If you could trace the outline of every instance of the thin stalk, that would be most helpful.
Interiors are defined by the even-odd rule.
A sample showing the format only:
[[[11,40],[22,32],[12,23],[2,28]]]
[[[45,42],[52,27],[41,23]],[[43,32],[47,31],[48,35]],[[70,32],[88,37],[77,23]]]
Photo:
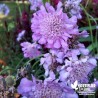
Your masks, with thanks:
[[[39,63],[40,59],[39,59],[32,65],[32,69]]]
[[[89,24],[91,36],[92,45],[94,43],[93,36],[92,27],[91,29],[92,25],[91,27],[91,22],[89,18],[89,16],[87,12],[83,6],[81,5],[80,5],[83,9],[87,17],[87,19]],[[94,49],[94,44],[93,47]],[[94,51],[95,53],[95,50]]]
[[[97,55],[98,53],[98,47],[97,49],[98,45],[98,36],[97,32],[98,34],[98,29],[96,27],[96,36],[95,34],[96,38],[95,36],[96,47]],[[96,23],[94,24],[98,25],[96,19],[95,21],[94,17],[89,14],[88,14],[90,18],[91,16],[91,19]]]
[[[87,0],[85,7],[86,8],[89,2],[89,0]]]
[[[21,17],[22,15],[22,14],[20,6],[18,2],[18,0],[16,0],[16,4],[17,4],[20,15]]]
[[[30,60],[23,65],[24,67],[26,65],[32,61],[39,58],[43,56],[43,54],[35,58],[30,59]]]
[[[23,57],[17,65],[16,68],[17,69],[19,65],[23,62],[24,58]]]

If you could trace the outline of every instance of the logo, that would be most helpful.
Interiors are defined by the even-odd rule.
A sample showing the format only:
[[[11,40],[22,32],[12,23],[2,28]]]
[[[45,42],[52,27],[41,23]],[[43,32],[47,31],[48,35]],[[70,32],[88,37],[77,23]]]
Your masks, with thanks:
[[[74,91],[78,90],[78,81],[77,80],[73,83],[75,84],[71,84],[71,87],[74,89],[76,90]]]
[[[96,85],[92,83],[93,84],[79,84],[77,80],[72,84],[71,83],[71,87],[78,93],[80,94],[78,95],[94,95],[95,93],[95,91],[94,91],[96,87]]]

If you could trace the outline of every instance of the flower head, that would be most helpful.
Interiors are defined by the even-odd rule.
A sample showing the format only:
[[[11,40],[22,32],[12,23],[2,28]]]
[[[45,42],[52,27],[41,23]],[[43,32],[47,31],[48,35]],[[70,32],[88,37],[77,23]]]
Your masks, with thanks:
[[[6,16],[9,14],[10,10],[7,5],[3,4],[0,4],[0,14],[4,14]]]
[[[37,10],[37,7],[40,7],[42,4],[42,0],[29,0],[29,1],[31,4],[31,10]]]
[[[21,94],[26,97],[29,98],[69,98],[69,96],[73,98],[78,98],[77,94],[70,88],[66,86],[64,86],[60,83],[52,82],[48,82],[47,85],[43,85],[45,84],[41,81],[36,81],[34,78],[33,81],[29,80],[25,78],[24,77],[21,81],[20,86],[19,84],[18,90],[19,94]],[[28,94],[25,94],[26,93]]]
[[[61,77],[59,77],[61,81],[67,81],[69,83],[74,83],[76,80],[80,83],[88,83],[88,79],[89,81],[88,77],[89,73],[96,67],[96,60],[93,58],[87,57],[89,56],[83,56],[85,57],[81,57],[81,58],[76,60],[76,59],[73,60],[70,56],[69,60],[67,59],[65,59],[65,65],[62,67],[57,69],[61,70],[60,72],[59,70],[60,76]]]
[[[32,44],[28,42],[24,42],[22,43],[21,44],[22,48],[23,46],[22,50],[24,53],[24,57],[28,58],[32,58],[36,57],[40,55],[40,51],[38,49],[38,45],[34,43]]]
[[[65,9],[69,11],[69,12],[72,16],[76,16],[79,20],[80,19],[82,18],[81,13],[81,9],[79,5],[82,0],[66,0],[65,3]]]
[[[62,8],[61,9],[62,4],[60,1],[57,6],[57,10],[56,10],[48,3],[45,4],[46,8],[42,5],[40,8],[40,10],[35,13],[33,18],[32,19],[32,23],[31,28],[34,33],[33,32],[33,36],[32,36],[34,41],[38,41],[39,44],[43,44],[44,45],[48,48],[57,48],[55,49],[63,48],[67,49],[68,47],[67,41],[69,37],[70,39],[72,33],[73,34],[77,34],[79,33],[78,30],[76,23],[77,23],[77,18],[73,16],[72,18],[68,18],[67,14],[65,13],[63,13]]]
[[[60,65],[58,64],[62,64],[64,59],[64,53],[62,51],[55,49],[57,50],[50,50],[50,53],[48,53],[44,54],[44,55],[40,60],[40,65],[43,65],[43,67],[45,70],[45,76],[48,76],[51,70],[53,71],[57,69],[56,68]]]

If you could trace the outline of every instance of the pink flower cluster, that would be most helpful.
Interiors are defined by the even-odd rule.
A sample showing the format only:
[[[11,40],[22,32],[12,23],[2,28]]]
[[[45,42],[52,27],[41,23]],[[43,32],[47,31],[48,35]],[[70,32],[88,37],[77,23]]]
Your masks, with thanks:
[[[18,92],[27,98],[77,98],[76,94],[71,97],[67,96],[71,96],[68,91],[68,87],[67,89],[66,86],[69,86],[77,80],[80,83],[86,83],[90,82],[88,77],[90,72],[96,67],[97,63],[96,59],[94,57],[90,56],[89,51],[90,50],[86,49],[85,45],[79,42],[79,38],[81,37],[85,38],[88,37],[88,33],[84,30],[85,31],[80,32],[78,27],[77,22],[78,17],[75,15],[70,16],[67,12],[65,13],[64,11],[62,2],[58,2],[57,7],[55,8],[49,3],[45,3],[45,5],[42,4],[39,8],[33,15],[31,22],[32,35],[33,43],[26,42],[22,43],[21,42],[22,50],[24,53],[24,57],[33,58],[40,55],[42,52],[39,50],[45,50],[47,51],[43,51],[43,57],[41,57],[40,62],[40,67],[44,68],[45,71],[44,76],[44,81],[38,83],[38,85],[35,81],[34,83],[26,78],[22,79],[22,80],[18,88]],[[71,3],[74,2],[78,6],[81,1],[82,0],[75,2],[75,0],[67,0],[67,4],[70,1]],[[60,85],[62,84],[63,86]]]

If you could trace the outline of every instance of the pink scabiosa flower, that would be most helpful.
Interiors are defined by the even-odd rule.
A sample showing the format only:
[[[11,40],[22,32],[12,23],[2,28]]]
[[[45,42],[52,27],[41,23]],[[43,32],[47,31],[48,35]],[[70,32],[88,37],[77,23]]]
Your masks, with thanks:
[[[85,57],[81,57],[81,58],[76,60],[71,58],[70,56],[69,60],[67,59],[65,59],[65,65],[60,68],[59,66],[58,70],[60,74],[59,80],[60,79],[62,81],[67,81],[70,85],[70,83],[74,83],[76,80],[80,83],[88,83],[88,79],[89,81],[88,77],[89,73],[95,68],[97,64],[96,65],[96,60],[93,58],[88,57],[90,56],[83,56]]]
[[[43,5],[39,8],[41,9],[35,13],[34,16],[31,21],[32,23],[31,27],[32,31],[33,32],[34,32],[32,36],[33,40],[38,42],[40,44],[44,45],[48,48],[54,48],[56,49],[63,48],[67,50],[68,48],[67,40],[71,37],[71,34],[77,34],[79,33],[78,30],[76,23],[77,23],[77,18],[73,16],[74,17],[68,18],[68,17],[66,13],[63,13],[62,8],[61,9],[62,4],[60,1],[57,6],[57,10],[56,10],[48,3],[45,4],[45,8]]]
[[[59,83],[55,83],[55,82],[48,82],[46,86],[43,83],[40,83],[36,85],[35,91],[33,95],[34,96],[34,98],[69,98],[69,96],[71,96],[70,98],[78,98],[77,94],[72,91],[72,89],[66,89],[66,88],[62,88]],[[65,91],[64,91],[65,90]],[[73,97],[72,96],[73,96]],[[31,97],[30,98],[31,98]]]
[[[23,54],[24,52],[24,57],[28,58],[32,58],[36,57],[40,55],[40,51],[38,50],[39,46],[35,43],[32,44],[28,42],[24,42],[22,43],[21,43]]]
[[[78,95],[70,88],[64,85],[63,87],[62,83],[52,82],[54,81],[50,82],[47,82],[47,85],[43,85],[45,84],[41,81],[36,81],[36,79],[33,79],[33,81],[23,78],[21,81],[20,85],[18,87],[18,93],[25,97],[30,98],[69,98],[70,95],[70,98],[78,98]],[[30,88],[29,89],[29,90],[26,89]]]

